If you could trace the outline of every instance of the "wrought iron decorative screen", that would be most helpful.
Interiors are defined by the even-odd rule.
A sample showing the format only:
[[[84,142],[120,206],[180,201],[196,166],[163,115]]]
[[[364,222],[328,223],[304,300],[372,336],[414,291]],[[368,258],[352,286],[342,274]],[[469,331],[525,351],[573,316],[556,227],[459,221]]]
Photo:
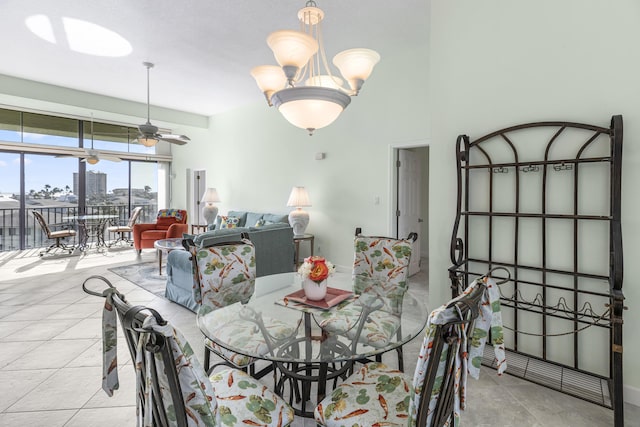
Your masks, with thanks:
[[[621,196],[622,116],[613,116],[609,128],[569,122],[542,122],[519,125],[494,132],[472,141],[467,135],[458,136],[456,149],[458,173],[457,211],[451,242],[451,260],[453,264],[449,270],[453,297],[479,276],[496,267],[503,267],[509,271],[510,280],[500,288],[509,373],[613,409],[616,426],[623,426],[622,367],[622,315],[624,300],[622,289],[622,239],[620,218]],[[493,358],[488,352],[484,363],[491,365]]]

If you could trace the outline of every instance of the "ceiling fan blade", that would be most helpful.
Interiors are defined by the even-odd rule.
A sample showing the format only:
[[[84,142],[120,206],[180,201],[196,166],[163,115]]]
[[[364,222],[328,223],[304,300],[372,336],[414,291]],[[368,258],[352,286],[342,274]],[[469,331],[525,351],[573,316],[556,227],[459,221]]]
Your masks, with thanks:
[[[100,160],[104,160],[116,162],[120,162],[123,160],[120,158],[115,156],[100,154],[102,155],[98,156]]]
[[[183,145],[187,144],[190,140],[191,139],[184,135],[174,135],[170,134],[166,135],[158,134],[159,135],[155,135],[161,140],[163,140],[167,142],[179,145]]]

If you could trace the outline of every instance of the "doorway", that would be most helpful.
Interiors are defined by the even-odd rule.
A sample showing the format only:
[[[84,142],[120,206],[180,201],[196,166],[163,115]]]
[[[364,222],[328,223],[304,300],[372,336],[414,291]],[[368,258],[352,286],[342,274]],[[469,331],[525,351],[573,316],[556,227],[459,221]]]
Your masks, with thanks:
[[[427,144],[423,145],[393,147],[393,166],[394,188],[392,211],[392,227],[394,235],[398,238],[407,237],[409,233],[414,232],[418,233],[418,239],[414,242],[409,270],[409,275],[412,276],[421,270],[421,260],[428,259],[429,238],[428,233],[428,222],[429,206],[428,202],[429,174],[429,148]]]

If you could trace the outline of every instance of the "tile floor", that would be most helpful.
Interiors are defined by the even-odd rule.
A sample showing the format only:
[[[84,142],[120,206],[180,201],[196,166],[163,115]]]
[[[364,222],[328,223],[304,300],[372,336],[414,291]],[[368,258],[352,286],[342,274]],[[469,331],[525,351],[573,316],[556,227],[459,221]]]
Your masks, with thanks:
[[[56,256],[40,259],[36,251],[0,252],[0,426],[45,426],[49,427],[102,426],[135,426],[134,378],[129,355],[124,345],[119,346],[120,388],[111,399],[101,390],[101,357],[100,322],[102,299],[86,295],[81,288],[81,283],[92,274],[104,275],[133,303],[153,306],[179,327],[193,346],[198,355],[202,354],[202,338],[195,325],[193,313],[175,304],[155,296],[108,271],[108,267],[155,260],[155,251],[145,250],[140,257],[131,249],[113,249],[102,253],[92,252],[78,256]],[[612,411],[507,375],[498,378],[492,370],[485,369],[479,381],[471,380],[467,411],[463,412],[462,426],[613,426]],[[427,290],[426,271],[412,277],[411,291],[426,299]],[[406,370],[412,373],[420,343],[416,340],[407,346],[405,353]],[[627,426],[640,425],[640,408],[627,403],[625,407]],[[315,426],[311,420],[297,419],[294,426]],[[394,364],[393,354],[387,362]]]

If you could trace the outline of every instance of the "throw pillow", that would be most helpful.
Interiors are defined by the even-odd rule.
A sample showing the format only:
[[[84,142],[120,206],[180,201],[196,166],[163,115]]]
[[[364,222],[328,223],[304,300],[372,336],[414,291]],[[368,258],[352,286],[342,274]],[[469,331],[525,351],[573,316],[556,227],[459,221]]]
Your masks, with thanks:
[[[221,219],[221,223],[220,227],[221,229],[232,228],[237,228],[238,226],[239,220],[237,217],[227,216],[222,216]]]

